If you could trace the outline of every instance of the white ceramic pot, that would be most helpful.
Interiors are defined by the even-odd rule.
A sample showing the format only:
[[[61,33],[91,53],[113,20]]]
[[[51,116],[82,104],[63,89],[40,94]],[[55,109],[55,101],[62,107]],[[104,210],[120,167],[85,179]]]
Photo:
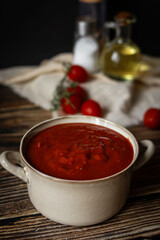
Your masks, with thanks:
[[[20,144],[20,152],[10,151],[3,152],[0,156],[0,161],[3,167],[26,182],[30,199],[33,204],[38,211],[48,218],[52,220],[63,224],[80,226],[96,224],[108,219],[117,213],[122,207],[126,201],[129,192],[132,173],[133,171],[141,166],[149,160],[153,154],[155,149],[154,144],[147,139],[140,142],[148,148],[141,157],[141,159],[137,159],[139,151],[137,142],[133,135],[126,129],[118,125],[101,118],[86,116],[69,116],[67,117],[62,117],[45,121],[31,128],[23,137]],[[40,131],[46,128],[57,124],[70,123],[74,123],[79,122],[90,123],[106,127],[115,130],[130,140],[134,150],[134,155],[132,163],[127,168],[120,172],[109,177],[93,180],[78,181],[74,180],[64,180],[49,176],[40,172],[29,165],[24,156],[24,152],[26,145],[32,136],[33,136]],[[16,163],[20,164],[18,167]]]

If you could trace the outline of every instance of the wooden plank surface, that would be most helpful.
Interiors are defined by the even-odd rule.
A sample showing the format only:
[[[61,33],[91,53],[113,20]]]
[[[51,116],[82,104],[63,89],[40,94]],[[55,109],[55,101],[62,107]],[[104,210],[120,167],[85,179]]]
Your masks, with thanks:
[[[0,239],[81,239],[160,239],[160,130],[155,131],[147,129],[141,124],[140,126],[133,127],[129,129],[135,136],[138,140],[145,139],[152,139],[156,146],[156,152],[150,161],[144,166],[135,172],[134,171],[129,197],[123,209],[114,217],[100,224],[84,227],[75,227],[63,225],[51,221],[42,216],[33,206],[30,201],[28,196],[26,184],[18,178],[8,172],[0,166]],[[0,152],[7,150],[18,150],[20,139],[27,130],[35,124],[47,119],[51,118],[51,113],[40,108],[19,97],[6,87],[0,86]]]

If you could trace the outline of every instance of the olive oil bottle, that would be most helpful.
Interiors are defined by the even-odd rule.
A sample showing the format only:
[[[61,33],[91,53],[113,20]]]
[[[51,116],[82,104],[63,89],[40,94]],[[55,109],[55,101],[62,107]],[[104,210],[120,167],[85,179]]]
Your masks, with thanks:
[[[131,81],[135,79],[137,77],[139,70],[141,56],[139,47],[134,43],[132,41],[130,37],[131,28],[130,30],[130,28],[132,23],[135,22],[135,17],[129,13],[127,12],[120,12],[116,17],[115,22],[106,23],[105,27],[108,29],[110,28],[114,28],[116,32],[116,38],[112,41],[111,42],[107,41],[102,51],[101,56],[100,62],[101,68],[104,73],[105,74],[110,77],[117,80],[122,80]]]

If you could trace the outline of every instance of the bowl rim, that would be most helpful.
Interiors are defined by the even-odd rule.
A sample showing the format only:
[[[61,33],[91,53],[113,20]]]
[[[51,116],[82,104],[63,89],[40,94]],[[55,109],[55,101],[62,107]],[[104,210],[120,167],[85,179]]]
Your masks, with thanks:
[[[99,117],[87,116],[73,116],[68,115],[66,116],[62,116],[54,118],[48,119],[37,124],[30,128],[23,136],[20,142],[19,152],[20,152],[21,159],[26,166],[31,170],[42,177],[46,178],[46,179],[58,182],[80,184],[100,182],[112,179],[124,173],[125,172],[134,165],[139,153],[139,148],[138,143],[136,139],[132,133],[124,127],[116,123]],[[105,123],[110,125],[110,126],[118,128],[124,132],[133,140],[134,144],[134,145],[130,142],[133,148],[134,154],[132,161],[127,167],[122,170],[121,171],[109,176],[101,178],[88,180],[74,180],[59,178],[52,176],[46,174],[38,170],[28,163],[28,161],[26,160],[22,150],[24,141],[30,133],[41,126],[53,121],[66,120],[64,119],[72,120],[67,123],[83,123],[79,121],[74,122],[74,119],[78,119],[76,118],[85,119],[86,119],[86,123],[84,120],[83,124],[84,123],[99,125],[105,127],[105,126],[96,123],[97,120],[105,122]],[[106,127],[111,129],[112,130],[117,132],[116,130],[106,126]],[[64,123],[58,123],[54,125],[62,124],[66,124]],[[93,123],[89,122],[92,118]],[[123,134],[118,132],[118,133],[122,135],[126,138]],[[46,126],[45,130],[47,128],[50,126]],[[39,132],[41,131],[43,130],[39,130]]]

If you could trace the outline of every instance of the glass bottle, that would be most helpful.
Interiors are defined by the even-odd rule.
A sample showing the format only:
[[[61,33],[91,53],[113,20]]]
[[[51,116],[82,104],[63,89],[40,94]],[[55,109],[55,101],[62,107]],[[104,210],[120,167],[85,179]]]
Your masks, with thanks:
[[[97,29],[99,33],[99,34],[101,38],[101,31],[106,18],[106,0],[80,0],[78,1],[79,5],[78,8],[79,10],[78,15],[79,13],[79,17],[89,17],[96,20],[97,24]]]
[[[101,54],[100,65],[103,72],[110,77],[117,80],[124,80],[129,81],[134,80],[137,76],[139,70],[140,62],[140,58],[141,56],[139,47],[134,43],[133,42],[130,37],[131,31],[131,24],[135,22],[136,20],[134,16],[128,12],[120,12],[116,17],[114,22],[107,23],[103,26],[107,31],[112,28],[116,29],[115,30],[116,35],[115,39],[110,42],[108,41],[107,40],[105,44]],[[108,33],[107,36],[109,36]]]
[[[93,73],[99,70],[99,57],[100,53],[99,46],[97,31],[97,26],[96,21],[94,18],[85,16],[87,17],[81,17],[77,19],[76,24],[76,29],[75,40],[73,50],[73,64],[79,65],[85,68],[89,73]]]

